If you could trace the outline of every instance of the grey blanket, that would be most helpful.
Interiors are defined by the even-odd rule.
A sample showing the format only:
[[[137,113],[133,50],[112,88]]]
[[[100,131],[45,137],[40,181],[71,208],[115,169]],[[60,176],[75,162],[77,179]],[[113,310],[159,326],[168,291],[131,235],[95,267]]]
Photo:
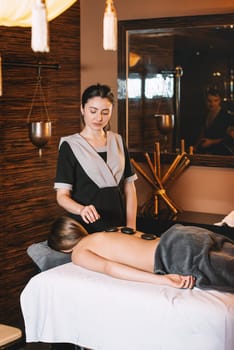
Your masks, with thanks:
[[[221,291],[234,293],[234,241],[223,236],[202,228],[194,226],[184,226],[180,224],[176,224],[171,227],[161,236],[159,245],[156,251],[155,258],[155,268],[154,272],[158,274],[165,274],[172,273],[186,275],[193,275],[196,279],[196,287],[203,289],[215,289]]]

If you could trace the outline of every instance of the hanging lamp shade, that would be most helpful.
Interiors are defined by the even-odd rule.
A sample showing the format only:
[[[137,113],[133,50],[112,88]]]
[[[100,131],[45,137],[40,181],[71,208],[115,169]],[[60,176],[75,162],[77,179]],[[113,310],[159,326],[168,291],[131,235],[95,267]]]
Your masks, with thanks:
[[[52,135],[52,122],[49,120],[42,120],[44,121],[39,121],[29,122],[29,137],[33,145],[37,146],[38,147],[39,157],[43,156],[42,155],[42,148],[47,144],[50,139]]]
[[[0,25],[5,26],[14,26],[27,27],[31,27],[32,15],[32,9],[35,3],[35,0],[0,0]],[[48,21],[50,21],[57,17],[65,11],[74,4],[78,0],[46,0],[47,15]]]
[[[42,155],[42,148],[47,144],[50,139],[52,135],[52,124],[50,120],[45,97],[42,86],[41,79],[41,71],[39,67],[38,72],[37,82],[35,88],[35,89],[27,119],[29,133],[29,137],[33,145],[37,146],[39,153],[39,157],[43,156]],[[40,107],[38,113],[38,108],[34,116],[34,121],[32,118],[33,110],[36,104]]]
[[[104,50],[111,50],[116,51],[117,49],[117,13],[114,4],[113,0],[106,0],[105,10],[104,14],[103,23],[103,46]]]
[[[31,47],[34,52],[48,52],[50,51],[49,44],[49,33],[48,18],[46,4],[45,0],[35,0],[32,10],[32,18],[31,39]]]

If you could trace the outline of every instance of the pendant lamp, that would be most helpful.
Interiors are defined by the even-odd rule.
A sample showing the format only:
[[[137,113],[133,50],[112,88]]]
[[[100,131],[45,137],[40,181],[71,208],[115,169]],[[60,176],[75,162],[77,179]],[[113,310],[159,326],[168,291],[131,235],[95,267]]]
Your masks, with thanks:
[[[75,3],[78,0],[9,0],[11,1],[4,0],[0,0],[0,26],[17,27],[32,27],[31,44],[32,50],[35,52],[49,52],[49,29],[48,22],[52,20],[60,15]]]
[[[41,81],[40,66],[38,72],[38,76],[36,85],[31,105],[28,115],[27,120],[29,132],[29,138],[33,144],[38,148],[39,153],[39,157],[42,157],[42,149],[49,141],[52,134],[52,127],[48,112],[48,111],[44,94],[42,87]],[[33,111],[34,105],[35,107],[37,96],[38,98],[37,102],[40,106],[40,111],[36,117],[34,117],[35,121],[30,120]]]
[[[32,17],[31,38],[31,47],[34,52],[48,52],[50,51],[49,46],[49,29],[47,15],[47,11],[46,4],[45,0],[36,0],[33,6],[32,11]]]
[[[103,46],[104,50],[111,50],[116,51],[117,49],[117,13],[114,4],[113,0],[106,0],[105,10],[104,14],[103,23]]]

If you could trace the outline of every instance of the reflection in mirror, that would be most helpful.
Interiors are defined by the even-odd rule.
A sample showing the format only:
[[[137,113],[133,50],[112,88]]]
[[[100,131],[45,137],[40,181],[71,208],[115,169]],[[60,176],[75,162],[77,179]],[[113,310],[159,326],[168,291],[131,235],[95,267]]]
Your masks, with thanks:
[[[196,138],[195,148],[195,152],[205,154],[232,155],[234,154],[234,119],[233,102],[233,98],[229,97],[233,95],[232,92],[233,80],[231,76],[229,84],[231,88],[229,92],[222,97],[221,89],[215,86],[213,88],[212,86],[206,89],[206,114],[203,121],[201,123],[202,127],[198,138]],[[226,85],[224,81],[224,87]]]
[[[233,133],[234,105],[234,14],[222,15],[135,20],[119,22],[119,70],[118,74],[119,102],[119,130],[126,138],[130,151],[153,151],[155,142],[160,141],[162,153],[173,153],[178,152],[181,138],[185,140],[186,150],[191,150],[191,145],[197,154],[194,159],[203,159],[205,165],[214,165],[209,160],[211,154],[217,161],[219,166],[233,165],[234,145]],[[207,91],[216,90],[221,96],[221,105],[224,112],[220,112],[220,105],[216,110],[206,109],[212,105],[208,101]],[[201,147],[206,145],[204,137],[215,143],[216,147]],[[212,131],[204,133],[208,123],[214,123]],[[216,144],[224,139],[226,144],[219,148]],[[165,121],[167,126],[162,126]]]

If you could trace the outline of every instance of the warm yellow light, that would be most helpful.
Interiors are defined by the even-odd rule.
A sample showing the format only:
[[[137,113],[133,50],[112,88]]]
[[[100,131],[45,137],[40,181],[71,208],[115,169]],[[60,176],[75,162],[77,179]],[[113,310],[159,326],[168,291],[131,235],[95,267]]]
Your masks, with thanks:
[[[10,1],[0,1],[0,25],[9,26],[32,27],[31,45],[33,52],[49,52],[49,31],[48,22],[58,16],[74,4],[78,0],[12,0]]]
[[[129,65],[130,67],[134,67],[141,59],[141,56],[133,52],[130,52],[129,57]]]
[[[0,0],[0,25],[7,26],[12,26],[31,27],[31,22],[32,10],[35,0],[9,0],[11,1],[4,0]],[[48,21],[50,21],[57,17],[66,10],[74,4],[78,0],[46,0],[46,4],[48,16]]]
[[[221,76],[221,72],[217,71],[215,71],[215,73],[214,71],[212,75],[215,77],[220,77]]]

